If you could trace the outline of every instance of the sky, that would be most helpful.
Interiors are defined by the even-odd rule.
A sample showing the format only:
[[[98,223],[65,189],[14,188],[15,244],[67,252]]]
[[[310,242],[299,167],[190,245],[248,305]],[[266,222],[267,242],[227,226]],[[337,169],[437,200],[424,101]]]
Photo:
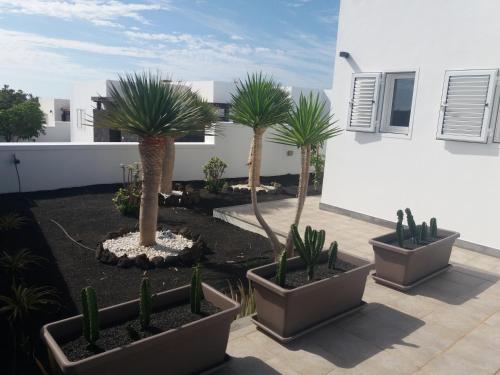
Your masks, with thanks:
[[[284,85],[321,88],[331,88],[336,38],[339,0],[156,0],[0,0],[0,83],[41,96],[69,97],[74,83],[116,78],[120,73],[149,70],[158,71],[174,80],[219,80],[230,81],[244,77],[247,72],[261,71],[272,76]]]

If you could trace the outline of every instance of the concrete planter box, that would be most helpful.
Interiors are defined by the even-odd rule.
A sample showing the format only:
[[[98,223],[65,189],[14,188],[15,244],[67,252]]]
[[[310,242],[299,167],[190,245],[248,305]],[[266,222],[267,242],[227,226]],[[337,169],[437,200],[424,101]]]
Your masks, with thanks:
[[[375,263],[376,273],[373,277],[377,282],[402,290],[407,290],[448,269],[452,247],[459,233],[440,229],[438,233],[439,240],[426,244],[414,249],[404,249],[391,244],[396,240],[396,233],[394,232],[374,238],[369,241],[372,244],[375,255]]]
[[[78,336],[82,329],[82,315],[73,317],[46,325],[42,329],[42,339],[46,343],[52,368],[53,374],[149,374],[191,374],[201,372],[224,362],[226,349],[231,323],[239,312],[240,305],[209,286],[203,283],[204,298],[222,310],[222,311],[199,320],[153,336],[136,341],[123,347],[119,347],[75,362],[69,361],[58,343],[68,338]],[[99,310],[101,326],[111,325],[115,322],[127,320],[138,316],[138,300],[134,300]],[[167,309],[174,304],[189,300],[190,285],[157,294],[154,303],[156,308]]]
[[[248,271],[247,276],[255,289],[255,294],[257,314],[254,318],[255,324],[281,342],[288,342],[319,327],[356,310],[363,305],[362,299],[368,274],[373,264],[365,260],[339,252],[338,259],[346,261],[359,267],[341,274],[292,289],[286,289],[279,286],[270,280],[276,273],[276,263],[256,268]],[[287,260],[287,269],[292,270],[306,267],[300,257],[295,257]],[[328,257],[327,251],[324,251],[320,259],[320,263],[326,262]]]

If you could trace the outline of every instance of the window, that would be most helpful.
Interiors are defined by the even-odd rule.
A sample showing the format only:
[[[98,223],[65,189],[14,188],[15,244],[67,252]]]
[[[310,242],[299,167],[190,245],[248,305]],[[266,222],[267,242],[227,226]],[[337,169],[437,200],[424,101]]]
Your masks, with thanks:
[[[381,73],[354,73],[352,79],[351,92],[350,96],[348,118],[347,130],[355,131],[372,132],[376,132],[378,105],[378,99]]]
[[[488,139],[488,135],[496,83],[497,70],[470,70],[468,71],[447,71],[445,75],[439,119],[437,137],[437,139],[486,143]]]
[[[381,131],[386,132],[408,134],[411,120],[414,93],[415,73],[387,73],[385,76],[385,83],[383,104],[381,124]]]

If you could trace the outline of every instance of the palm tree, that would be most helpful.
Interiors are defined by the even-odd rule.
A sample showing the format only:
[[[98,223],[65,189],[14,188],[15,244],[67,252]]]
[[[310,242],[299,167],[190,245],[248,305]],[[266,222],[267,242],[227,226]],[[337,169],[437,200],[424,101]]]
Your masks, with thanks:
[[[155,74],[148,72],[142,73],[127,74],[119,77],[119,84],[110,88],[110,100],[103,114],[101,126],[120,130],[139,136],[139,150],[143,172],[142,192],[139,218],[140,240],[140,246],[151,246],[155,244],[158,209],[158,196],[167,135],[182,133],[186,129],[202,122],[204,112],[200,105],[196,95],[191,92],[189,88],[163,80],[159,73]]]
[[[262,75],[262,73],[248,75],[245,82],[240,81],[236,88],[236,93],[232,96],[231,117],[234,122],[250,127],[253,131],[253,135],[250,153],[249,175],[249,179],[248,183],[251,190],[251,198],[253,210],[258,221],[265,231],[269,238],[276,258],[281,253],[281,245],[277,237],[261,215],[257,205],[257,199],[256,188],[260,183],[260,170],[262,154],[262,142],[264,133],[269,127],[284,123],[287,120],[289,111],[291,107],[291,101],[287,93],[272,79]]]
[[[301,170],[299,179],[297,208],[293,224],[298,226],[305,202],[309,183],[309,169],[311,161],[311,153],[312,149],[322,144],[327,140],[340,134],[342,129],[332,126],[337,122],[332,120],[334,114],[329,114],[325,107],[325,101],[320,101],[319,94],[313,95],[311,92],[308,97],[301,94],[298,103],[290,113],[287,123],[274,128],[275,132],[271,140],[272,142],[300,148],[301,154]],[[291,232],[290,230],[286,244],[286,249],[289,255],[293,255],[293,249]]]
[[[195,123],[187,124],[183,127],[182,131],[176,133],[172,133],[166,136],[165,154],[162,166],[162,170],[160,188],[160,192],[164,194],[170,194],[172,191],[172,187],[175,158],[175,142],[177,138],[190,134],[194,132],[204,131],[206,135],[211,135],[215,134],[216,128],[214,124],[217,120],[217,114],[215,108],[209,103],[201,99],[197,95],[193,93],[195,99],[198,103],[202,115],[199,122]]]

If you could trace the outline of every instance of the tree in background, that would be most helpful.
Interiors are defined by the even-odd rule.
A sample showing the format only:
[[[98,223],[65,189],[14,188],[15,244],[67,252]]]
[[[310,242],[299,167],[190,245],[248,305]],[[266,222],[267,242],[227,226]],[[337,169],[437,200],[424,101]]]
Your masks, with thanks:
[[[119,84],[111,89],[110,96],[111,100],[107,105],[107,109],[103,114],[103,120],[100,126],[122,130],[139,136],[139,150],[143,172],[141,203],[139,215],[140,245],[145,246],[153,246],[156,242],[156,234],[158,210],[158,191],[159,191],[166,144],[166,137],[172,134],[181,134],[188,128],[203,122],[205,114],[204,110],[200,104],[201,100],[188,88],[165,81],[159,73],[134,73],[119,77]]]
[[[329,139],[338,135],[341,133],[341,129],[333,126],[336,121],[332,121],[333,114],[330,115],[324,101],[320,101],[319,94],[314,95],[311,93],[307,97],[301,94],[298,102],[290,113],[287,123],[274,128],[275,132],[271,140],[276,143],[292,146],[299,148],[301,152],[301,169],[297,194],[298,200],[295,218],[293,224],[298,227],[308,191],[312,148],[317,148]],[[286,244],[286,248],[288,255],[293,256],[293,247],[292,234],[290,230]]]
[[[38,99],[30,94],[25,93],[21,90],[14,90],[5,85],[0,91],[0,135],[4,138],[6,142],[18,141],[21,139],[28,139],[35,138],[42,134],[45,134],[43,127],[44,119],[44,114],[40,109],[40,105]]]
[[[291,101],[288,94],[282,89],[280,85],[270,78],[269,78],[260,73],[256,74],[248,75],[246,81],[240,81],[236,87],[236,93],[232,96],[231,117],[234,122],[250,127],[253,131],[253,135],[250,154],[249,177],[248,183],[250,187],[252,205],[254,213],[258,221],[265,231],[271,243],[275,258],[277,258],[281,252],[281,245],[277,237],[270,227],[266,222],[258,209],[257,200],[256,187],[260,185],[260,172],[262,153],[262,142],[264,133],[269,127],[284,123],[288,119],[288,115],[291,107]]]

